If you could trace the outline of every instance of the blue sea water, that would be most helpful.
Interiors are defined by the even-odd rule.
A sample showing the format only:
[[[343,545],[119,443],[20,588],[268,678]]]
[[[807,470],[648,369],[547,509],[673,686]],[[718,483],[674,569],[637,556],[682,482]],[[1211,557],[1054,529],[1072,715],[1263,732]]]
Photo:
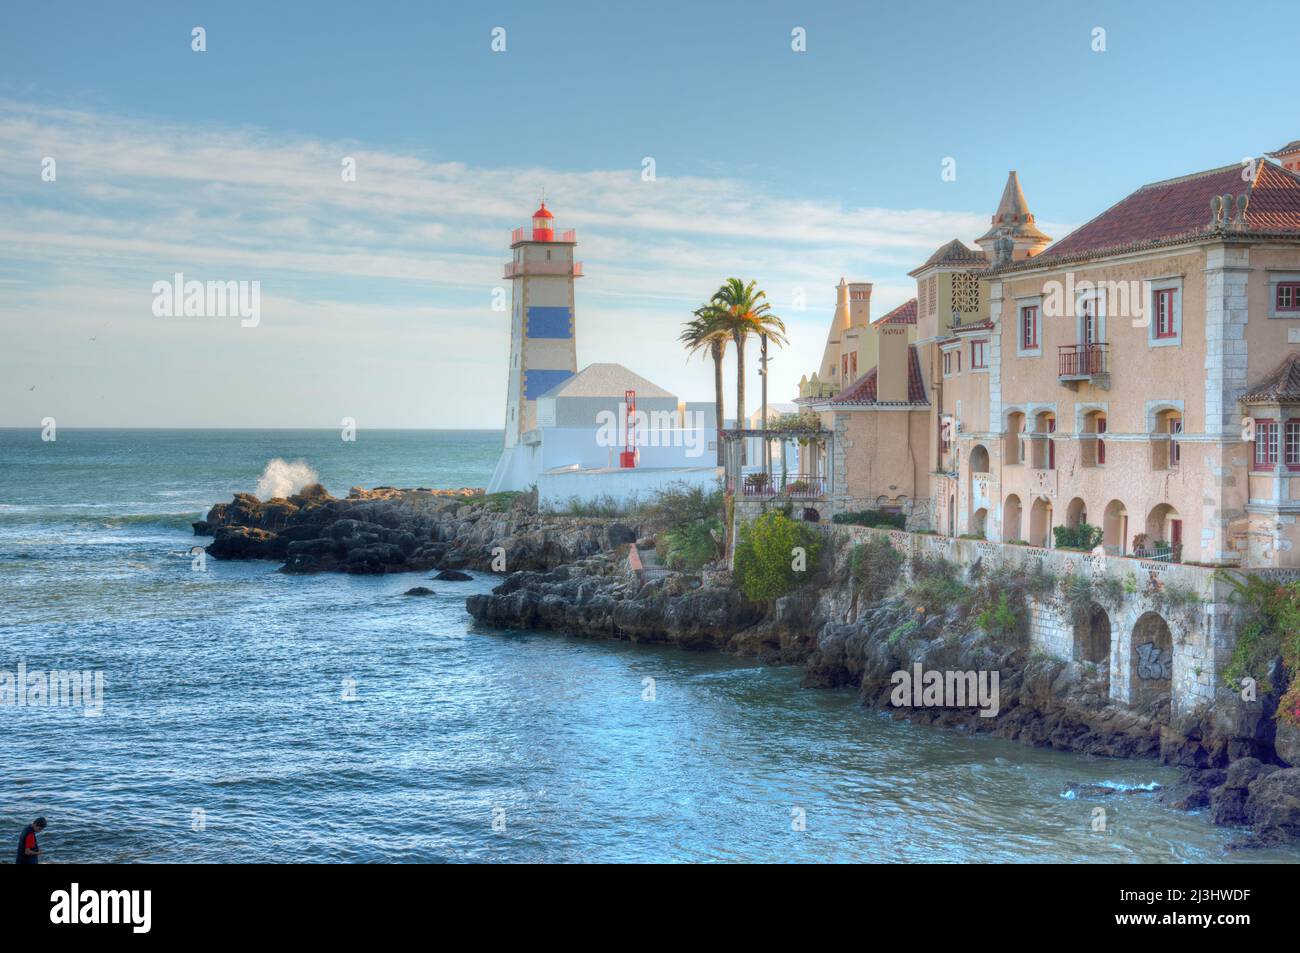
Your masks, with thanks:
[[[711,654],[476,627],[464,610],[465,595],[489,590],[498,580],[481,573],[470,583],[431,583],[433,598],[403,597],[429,574],[284,576],[272,563],[207,561],[206,572],[192,569],[190,522],[235,491],[252,491],[270,460],[304,461],[336,495],[354,485],[483,486],[499,453],[501,432],[363,432],[346,444],[336,431],[60,431],[52,443],[35,430],[0,430],[0,671],[92,670],[104,673],[104,705],[97,717],[72,708],[0,706],[0,830],[14,842],[31,817],[46,814],[45,862],[544,861],[1297,861],[1297,851],[1224,852],[1236,833],[1161,806],[1146,792],[1094,799],[1066,796],[1070,783],[1104,783],[1123,791],[1173,781],[1175,773],[1152,762],[1096,760],[892,720],[859,707],[853,692],[801,690],[799,671]],[[1092,830],[1096,807],[1106,810],[1106,831]]]

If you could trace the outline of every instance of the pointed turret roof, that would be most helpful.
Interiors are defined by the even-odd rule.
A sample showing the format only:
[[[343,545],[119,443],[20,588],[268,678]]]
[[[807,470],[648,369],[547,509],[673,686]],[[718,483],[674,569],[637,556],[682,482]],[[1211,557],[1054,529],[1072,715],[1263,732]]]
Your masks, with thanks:
[[[992,217],[991,228],[977,242],[992,241],[1003,236],[1019,239],[1050,241],[1049,237],[1036,227],[1034,215],[1030,211],[1018,178],[1018,173],[1011,169],[997,210]]]

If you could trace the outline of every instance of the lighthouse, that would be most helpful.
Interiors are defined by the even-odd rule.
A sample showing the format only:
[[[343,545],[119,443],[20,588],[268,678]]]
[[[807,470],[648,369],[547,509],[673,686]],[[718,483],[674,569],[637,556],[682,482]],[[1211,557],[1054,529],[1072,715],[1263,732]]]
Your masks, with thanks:
[[[543,201],[532,217],[531,225],[514,229],[511,238],[512,261],[505,266],[504,277],[512,281],[511,337],[504,447],[508,451],[537,426],[537,398],[577,373],[574,279],[582,275],[582,264],[574,261],[575,233],[572,229],[556,237],[554,217]]]

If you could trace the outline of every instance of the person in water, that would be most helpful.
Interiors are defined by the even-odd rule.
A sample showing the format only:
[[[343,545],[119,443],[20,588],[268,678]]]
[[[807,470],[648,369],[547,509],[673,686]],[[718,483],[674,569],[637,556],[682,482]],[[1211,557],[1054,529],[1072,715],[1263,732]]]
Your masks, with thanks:
[[[35,819],[35,821],[24,829],[19,841],[16,859],[16,864],[30,864],[34,865],[38,863],[40,851],[37,842],[36,835],[44,830],[47,825],[46,819],[42,816]]]

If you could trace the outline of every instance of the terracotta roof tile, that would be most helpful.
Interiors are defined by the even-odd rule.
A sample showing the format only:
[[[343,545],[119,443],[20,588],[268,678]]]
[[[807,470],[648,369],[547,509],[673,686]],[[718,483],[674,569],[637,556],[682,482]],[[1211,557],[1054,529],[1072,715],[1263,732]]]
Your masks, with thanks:
[[[1239,399],[1242,403],[1300,402],[1300,353],[1290,353],[1274,371],[1253,387]]]
[[[874,325],[889,324],[915,325],[917,320],[917,309],[918,301],[915,297],[894,309],[872,323]]]
[[[877,385],[878,367],[873,367],[856,382],[829,402],[834,406],[877,404]],[[908,381],[908,403],[921,404],[928,404],[928,399],[926,395],[918,355],[915,345],[909,345]]]
[[[1248,184],[1242,181],[1243,166],[1238,164],[1144,186],[1046,249],[1039,255],[997,270],[1002,271],[1041,266],[1054,261],[1072,260],[1213,235],[1211,201],[1215,196],[1249,194],[1245,226],[1232,225],[1229,229],[1249,233],[1293,233],[1300,238],[1300,177],[1268,161],[1258,163],[1254,180]]]

